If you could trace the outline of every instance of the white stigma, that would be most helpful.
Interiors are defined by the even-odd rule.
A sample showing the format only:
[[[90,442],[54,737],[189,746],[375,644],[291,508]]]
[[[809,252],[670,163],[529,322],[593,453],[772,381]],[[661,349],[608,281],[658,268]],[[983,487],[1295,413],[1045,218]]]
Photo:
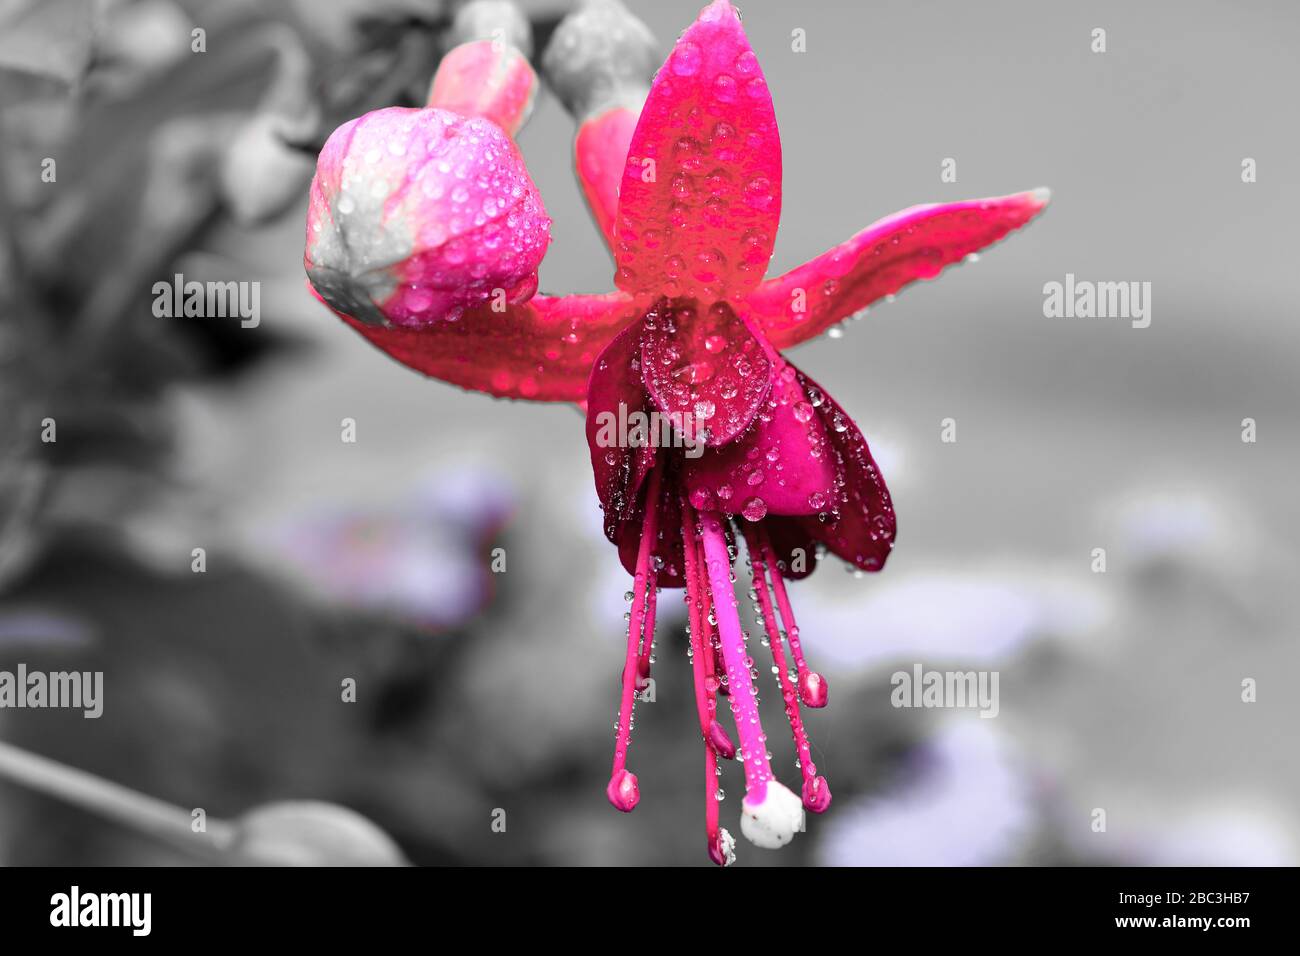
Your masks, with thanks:
[[[742,834],[753,844],[763,849],[777,849],[791,842],[795,834],[803,828],[804,811],[800,797],[779,782],[772,780],[767,783],[765,797],[761,803],[752,803],[748,794],[742,802],[741,825]]]

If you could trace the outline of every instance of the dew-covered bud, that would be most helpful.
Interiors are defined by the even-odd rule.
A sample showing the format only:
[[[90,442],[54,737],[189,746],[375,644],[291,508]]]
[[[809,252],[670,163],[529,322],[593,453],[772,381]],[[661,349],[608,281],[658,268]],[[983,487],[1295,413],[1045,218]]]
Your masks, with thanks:
[[[532,46],[531,26],[517,6],[506,0],[476,0],[459,9],[448,35],[455,45],[442,59],[431,85],[427,105],[450,110],[466,116],[480,116],[493,120],[514,137],[531,114],[539,82],[527,58]]]
[[[586,0],[561,22],[543,54],[543,68],[550,84],[571,115],[582,120],[616,106],[640,107],[655,72],[663,62],[654,38],[645,24],[629,12],[619,0]]]
[[[330,136],[320,154],[311,188],[304,262],[312,286],[329,306],[364,323],[417,327],[460,318],[466,309],[484,306],[503,312],[507,303],[525,302],[536,292],[538,268],[550,239],[550,220],[515,144],[497,124],[482,118],[467,118],[443,109],[386,108],[345,123]]]
[[[238,859],[261,865],[286,866],[402,866],[407,864],[402,852],[389,836],[367,819],[343,807],[323,802],[304,801],[267,804],[253,809],[235,820],[227,849]]]

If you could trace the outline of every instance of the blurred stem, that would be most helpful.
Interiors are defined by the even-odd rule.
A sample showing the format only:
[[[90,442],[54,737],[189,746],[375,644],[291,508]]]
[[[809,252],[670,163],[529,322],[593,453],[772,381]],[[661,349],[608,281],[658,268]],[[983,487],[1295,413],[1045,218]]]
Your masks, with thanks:
[[[190,811],[88,773],[31,753],[0,740],[0,777],[65,802],[163,841],[175,847],[215,861],[226,859],[224,849],[233,843],[235,826],[225,821],[209,818],[206,822],[207,832],[198,834],[191,829],[192,818]]]

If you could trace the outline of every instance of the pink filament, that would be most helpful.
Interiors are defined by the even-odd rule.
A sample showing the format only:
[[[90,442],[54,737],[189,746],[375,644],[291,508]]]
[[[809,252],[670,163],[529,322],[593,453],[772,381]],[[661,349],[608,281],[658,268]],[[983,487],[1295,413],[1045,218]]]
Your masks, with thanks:
[[[769,579],[779,577],[779,571],[770,563],[770,552],[758,541],[761,532],[746,525],[743,529],[753,565],[754,583],[759,599],[763,621],[768,637],[774,663],[779,679],[787,717],[789,721],[805,790],[816,787],[816,768],[813,762],[807,733],[802,720],[798,691],[789,677],[781,634],[777,626],[771,597],[769,593]]]
[[[767,784],[774,777],[766,751],[766,744],[758,713],[756,693],[751,676],[752,660],[748,657],[740,624],[734,591],[730,577],[731,561],[721,520],[716,512],[700,513],[705,558],[713,596],[713,604],[730,691],[729,697],[743,750],[747,795],[757,804],[765,801]]]
[[[772,587],[795,662],[800,684],[804,683],[810,673],[802,650],[799,632],[781,575],[777,567],[774,553],[766,533],[759,529],[759,543],[764,563],[769,568]]]
[[[611,776],[613,783],[619,779],[626,766],[627,751],[630,745],[631,721],[637,685],[638,663],[644,623],[649,634],[653,634],[654,604],[647,601],[647,593],[655,588],[655,574],[651,559],[653,543],[657,536],[660,475],[657,469],[651,472],[647,491],[642,534],[639,547],[634,589],[634,596],[629,624],[626,658],[622,676],[622,691],[618,732]],[[630,810],[631,806],[624,807],[616,803],[619,809]]]
[[[657,595],[656,576],[653,566],[649,570],[650,575],[645,597],[646,610],[644,632],[637,667],[637,691],[645,691],[648,687],[651,674],[651,655],[653,644]]]
[[[683,503],[683,547],[687,588],[687,599],[695,695],[705,755],[706,841],[711,857],[720,864],[726,861],[717,858],[719,822],[717,758],[710,740],[710,727],[715,718],[716,700],[706,681],[712,674],[704,654],[706,607],[699,572],[699,544],[696,539],[696,527],[692,510]]]

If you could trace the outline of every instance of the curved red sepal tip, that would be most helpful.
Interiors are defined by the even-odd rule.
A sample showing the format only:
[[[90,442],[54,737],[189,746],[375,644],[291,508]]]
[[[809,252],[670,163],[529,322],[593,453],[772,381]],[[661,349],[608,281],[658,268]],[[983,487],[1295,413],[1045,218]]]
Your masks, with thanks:
[[[734,758],[736,754],[736,747],[729,734],[715,718],[710,724],[708,731],[708,742],[718,756],[729,760]]]
[[[1038,189],[1005,196],[912,207],[876,222],[838,246],[783,275],[763,282],[746,300],[754,316],[776,348],[784,349],[812,338],[877,301],[899,291],[912,282],[937,277],[943,269],[1000,240],[1041,213],[1051,199],[1048,189]]]
[[[820,673],[810,671],[802,675],[799,681],[799,694],[801,702],[806,706],[812,708],[822,708],[826,706],[828,701],[828,685],[824,677]]]
[[[832,794],[825,776],[818,776],[814,780],[805,782],[802,789],[802,801],[805,808],[814,813],[823,813],[828,809],[832,801]]]
[[[614,775],[607,786],[607,796],[611,804],[617,809],[625,813],[630,812],[636,807],[639,800],[639,786],[637,776],[630,771],[624,769]]]

